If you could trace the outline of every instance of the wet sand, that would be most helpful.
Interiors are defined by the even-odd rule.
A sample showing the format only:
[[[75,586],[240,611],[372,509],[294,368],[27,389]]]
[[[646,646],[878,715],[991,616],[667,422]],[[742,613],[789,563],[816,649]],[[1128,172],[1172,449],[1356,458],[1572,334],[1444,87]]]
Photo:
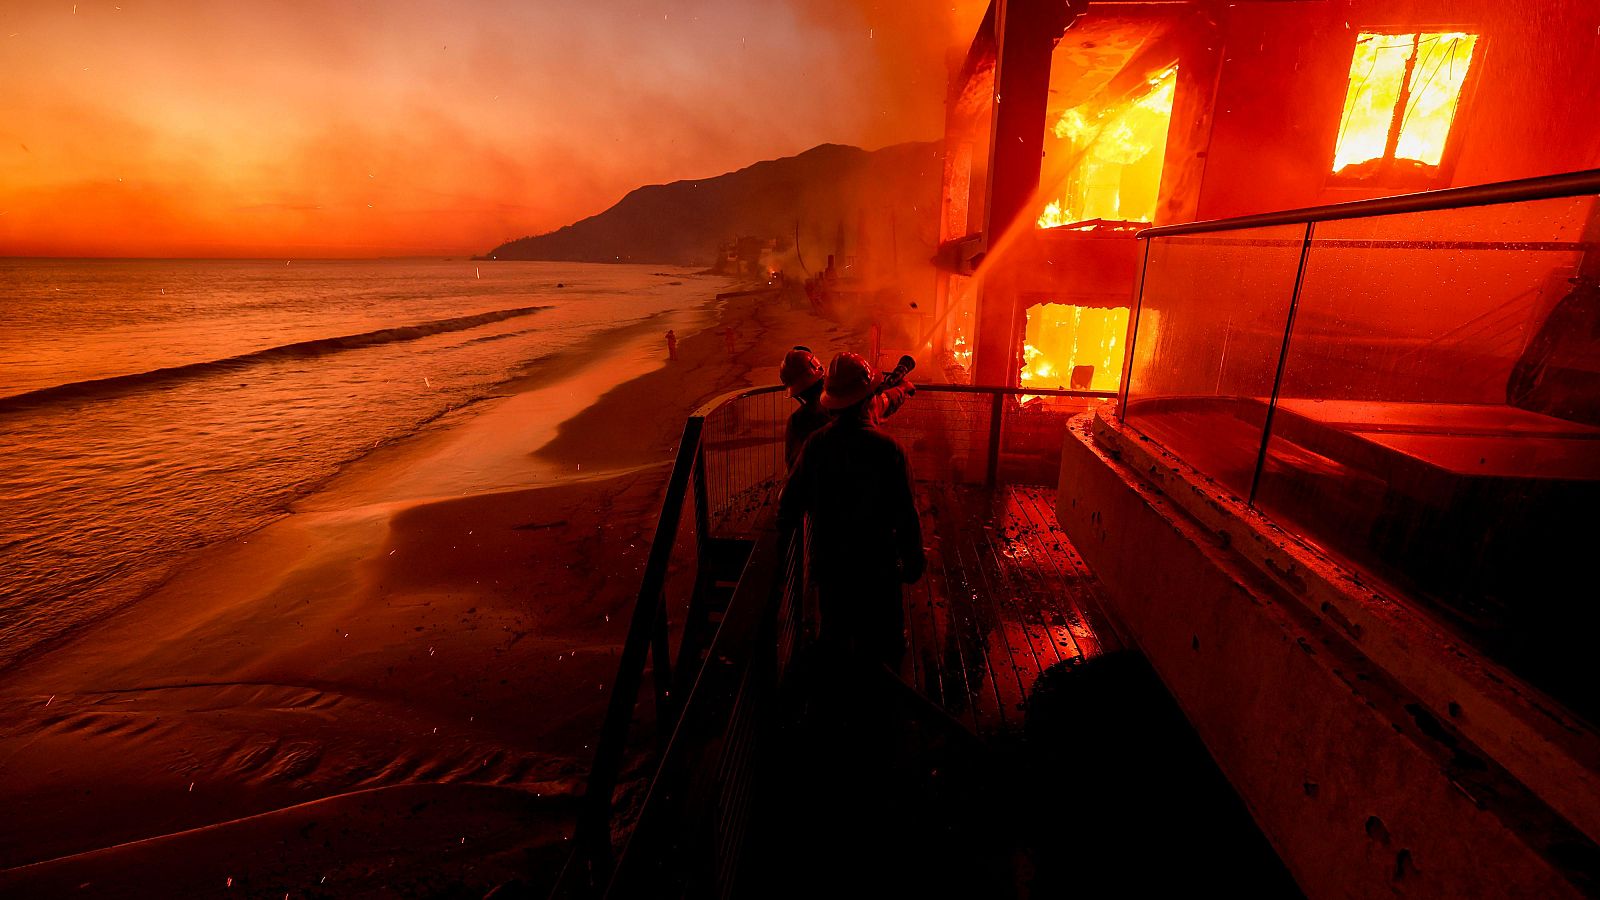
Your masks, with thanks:
[[[223,888],[225,878],[254,894],[347,895],[384,888],[427,893],[454,883],[486,888],[517,879],[545,879],[560,858],[679,432],[689,411],[720,392],[775,380],[776,362],[793,342],[839,350],[858,337],[769,296],[730,299],[679,344],[679,361],[664,365],[663,323],[654,322],[535,366],[499,397],[452,413],[409,440],[377,449],[265,528],[199,553],[154,595],[8,672],[0,692],[0,809],[0,895],[53,895],[89,885],[97,893],[167,896]],[[719,331],[728,324],[739,330],[738,351],[730,357]]]

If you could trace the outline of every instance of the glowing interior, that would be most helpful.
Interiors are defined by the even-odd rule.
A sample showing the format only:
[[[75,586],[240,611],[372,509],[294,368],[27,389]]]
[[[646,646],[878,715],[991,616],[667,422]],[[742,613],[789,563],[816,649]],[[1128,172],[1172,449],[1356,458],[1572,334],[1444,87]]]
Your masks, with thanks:
[[[1350,78],[1332,169],[1336,174],[1354,165],[1387,158],[1413,161],[1430,167],[1440,164],[1476,43],[1476,35],[1461,33],[1363,34],[1358,35],[1350,70]]]
[[[1023,387],[1070,388],[1113,391],[1120,387],[1125,339],[1129,316],[1129,308],[1095,308],[1053,303],[1032,306],[1026,312],[1024,365],[1019,377]],[[1093,367],[1087,384],[1082,384],[1082,372],[1078,384],[1073,384],[1073,371],[1080,366]]]
[[[1156,206],[1177,75],[1175,66],[1149,79],[1147,92],[1118,106],[1096,110],[1089,103],[1066,111],[1046,133],[1047,153],[1053,158],[1067,160],[1063,168],[1053,167],[1061,182],[1055,199],[1048,203],[1036,222],[1039,228],[1051,228],[1093,219],[1151,222]]]

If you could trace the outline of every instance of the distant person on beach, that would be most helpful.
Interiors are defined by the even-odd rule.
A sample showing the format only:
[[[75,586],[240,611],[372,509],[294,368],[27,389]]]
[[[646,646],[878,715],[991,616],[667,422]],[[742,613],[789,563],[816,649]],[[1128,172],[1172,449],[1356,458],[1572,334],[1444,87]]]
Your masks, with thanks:
[[[872,401],[882,375],[860,355],[847,352],[835,356],[824,378],[820,404],[835,414],[831,422],[809,438],[780,497],[778,517],[781,532],[796,534],[806,517],[810,518],[809,574],[817,593],[823,641],[860,660],[881,663],[898,670],[905,651],[901,584],[919,581],[926,564],[907,456],[896,440],[875,428]]]
[[[732,326],[724,327],[722,332],[729,355],[731,356],[735,354],[737,349],[736,344],[736,339],[737,333]]]
[[[669,329],[666,333],[665,337],[669,356],[669,360],[674,361],[678,360],[677,351],[677,339],[674,330]]]

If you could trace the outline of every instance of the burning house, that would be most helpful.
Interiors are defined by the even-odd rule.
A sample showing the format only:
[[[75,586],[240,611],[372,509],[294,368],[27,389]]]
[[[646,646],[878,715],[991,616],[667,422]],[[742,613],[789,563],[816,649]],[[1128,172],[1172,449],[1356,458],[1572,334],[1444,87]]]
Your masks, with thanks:
[[[1582,109],[1593,108],[1596,88],[1574,73],[1593,71],[1592,10],[1587,4],[1205,2],[996,4],[951,81],[946,128],[946,167],[940,221],[941,269],[934,349],[978,384],[1066,380],[1079,362],[1028,338],[1088,328],[1073,344],[1103,346],[1122,314],[1083,317],[1085,310],[1127,310],[1137,269],[1135,233],[1142,226],[1214,219],[1583,169],[1594,164],[1600,140]],[[1095,386],[1117,384],[1101,353]]]
[[[1600,752],[1587,656],[1594,579],[1583,568],[1600,477],[1597,206],[1600,88],[1600,10],[1590,3],[1352,2],[994,3],[950,87],[936,346],[954,374],[978,384],[1117,389],[1122,407],[1078,420],[1066,439],[1057,515],[1107,591],[1110,616],[1148,656],[1306,892],[1362,896],[1396,886],[1432,895],[1594,891],[1593,842],[1600,834]]]
[[[1298,889],[1311,896],[1582,896],[1600,892],[1600,737],[1588,646],[1599,622],[1587,562],[1600,483],[1600,8],[1593,3],[994,0],[949,84],[936,292],[920,333],[945,376],[883,426],[907,447],[930,549],[929,576],[906,594],[907,661],[894,681],[904,716],[983,742],[996,769],[990,737],[1036,725],[1041,689],[1124,649],[1145,659]],[[576,879],[623,896],[674,887],[726,896],[774,888],[775,824],[823,814],[825,786],[763,782],[759,760],[781,753],[772,708],[809,634],[802,536],[785,546],[771,530],[771,501],[783,481],[782,406],[762,387],[713,402],[688,422],[586,799]],[[612,814],[647,659],[666,734],[636,827]],[[1029,791],[1094,780],[1045,755]],[[1036,839],[1028,851],[1038,871],[1081,848]],[[1118,707],[1101,732],[1134,728],[1147,710]],[[1135,894],[1149,872],[1115,874]],[[678,620],[684,635],[674,660],[667,637]],[[957,827],[929,815],[929,836]],[[1087,719],[1073,733],[1101,740]]]

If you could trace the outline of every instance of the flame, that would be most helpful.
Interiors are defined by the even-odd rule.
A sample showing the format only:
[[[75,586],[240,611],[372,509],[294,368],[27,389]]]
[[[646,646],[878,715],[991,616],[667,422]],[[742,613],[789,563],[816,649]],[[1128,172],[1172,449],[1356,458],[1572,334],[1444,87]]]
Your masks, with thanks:
[[[1384,34],[1363,32],[1358,36],[1350,68],[1350,78],[1332,169],[1339,174],[1349,167],[1383,159],[1406,160],[1435,167],[1441,162],[1476,42],[1476,35],[1456,32],[1441,33]]]
[[[1146,93],[1121,105],[1092,115],[1082,106],[1065,111],[1047,132],[1059,142],[1053,153],[1072,160],[1070,170],[1061,176],[1060,197],[1049,202],[1036,221],[1039,228],[1051,228],[1091,219],[1151,222],[1155,208],[1178,70],[1174,66],[1149,79]]]
[[[956,335],[952,343],[952,350],[951,354],[955,362],[965,368],[970,367],[973,352],[962,330],[958,328]]]
[[[1093,367],[1088,390],[1116,390],[1120,385],[1124,349],[1123,340],[1128,327],[1129,309],[1124,307],[1110,309],[1049,303],[1034,306],[1027,309],[1022,369],[1018,380],[1025,386],[1048,388],[1070,388],[1073,373],[1081,366]]]
[[[1059,201],[1051,201],[1046,207],[1037,221],[1038,228],[1053,228],[1072,223],[1080,220],[1069,212],[1063,210]]]
[[[1056,138],[1068,140],[1076,144],[1086,144],[1092,141],[1099,130],[1097,125],[1089,120],[1080,107],[1067,110],[1052,128],[1052,132]]]
[[[943,331],[940,356],[947,378],[954,382],[970,384],[970,373],[974,352],[971,336],[973,332],[973,321],[976,311],[976,294],[973,283],[975,279],[968,276],[950,275],[946,291],[946,309],[942,320],[946,325]]]

